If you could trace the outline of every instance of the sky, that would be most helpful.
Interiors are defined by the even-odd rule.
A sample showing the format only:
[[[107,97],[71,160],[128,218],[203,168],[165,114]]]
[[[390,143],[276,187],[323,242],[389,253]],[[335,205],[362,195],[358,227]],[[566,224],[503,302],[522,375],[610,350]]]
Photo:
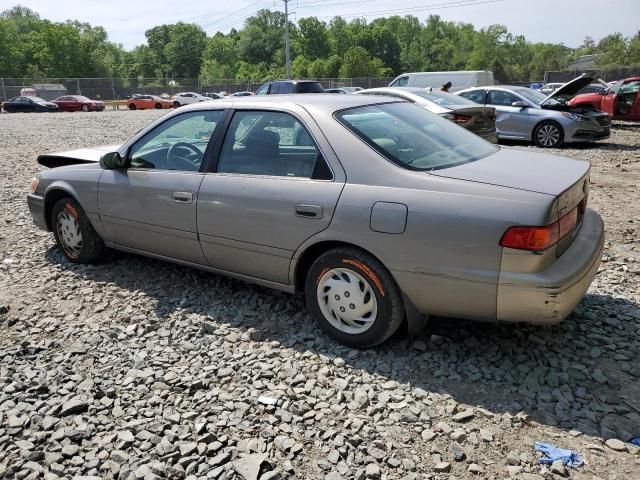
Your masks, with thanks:
[[[471,23],[477,28],[497,23],[506,25],[511,33],[524,35],[528,41],[562,43],[569,47],[579,46],[587,35],[597,40],[610,33],[621,32],[626,36],[635,35],[640,29],[640,0],[519,0],[395,0],[289,0],[292,21],[314,15],[326,21],[337,14],[348,20],[359,16],[369,20],[392,15],[414,15],[423,20],[433,13],[447,20]],[[200,24],[209,35],[219,31],[227,32],[232,28],[241,28],[245,18],[262,8],[284,10],[283,0],[238,0],[227,2],[218,0],[0,0],[0,12],[19,3],[36,11],[43,17],[55,21],[74,19],[105,27],[111,41],[123,44],[128,50],[145,42],[144,31],[154,26],[181,21]]]

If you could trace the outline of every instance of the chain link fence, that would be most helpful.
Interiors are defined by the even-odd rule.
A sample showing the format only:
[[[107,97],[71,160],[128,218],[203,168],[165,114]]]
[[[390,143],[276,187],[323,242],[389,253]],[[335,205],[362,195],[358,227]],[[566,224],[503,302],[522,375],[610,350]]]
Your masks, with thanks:
[[[264,82],[240,82],[236,80],[223,80],[213,83],[203,83],[197,78],[165,79],[147,79],[143,81],[139,79],[115,78],[14,78],[0,77],[0,97],[7,99],[22,95],[35,95],[49,101],[62,95],[83,95],[93,99],[106,100],[122,100],[135,94],[170,95],[180,92],[188,91],[203,94],[213,92],[217,93],[223,91],[230,93],[245,91],[255,92]],[[368,88],[386,86],[392,81],[394,77],[372,78],[342,78],[318,79],[325,88],[331,88],[349,86]]]

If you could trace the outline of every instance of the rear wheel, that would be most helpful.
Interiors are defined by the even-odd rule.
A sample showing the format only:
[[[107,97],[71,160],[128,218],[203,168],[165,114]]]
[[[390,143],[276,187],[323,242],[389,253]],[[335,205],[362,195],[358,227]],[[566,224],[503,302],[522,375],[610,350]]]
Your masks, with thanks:
[[[533,135],[533,140],[536,146],[543,148],[556,148],[562,145],[564,138],[564,133],[562,127],[557,123],[553,121],[542,121],[535,129]]]
[[[379,261],[370,255],[358,249],[349,247],[341,247],[326,252],[316,259],[309,270],[306,280],[305,291],[308,308],[320,327],[329,335],[341,343],[356,348],[368,348],[384,342],[397,330],[404,318],[405,313],[400,292],[391,275]]]
[[[128,108],[131,110],[136,110],[136,105],[134,104],[129,104]]]
[[[89,106],[87,104],[83,104],[82,107],[82,111],[85,112],[89,112]]]
[[[93,228],[81,206],[73,198],[62,198],[54,205],[52,212],[51,223],[57,245],[68,260],[74,263],[94,263],[102,257],[105,247],[102,240]]]
[[[160,103],[156,103],[155,105],[155,109],[162,109],[162,105]]]

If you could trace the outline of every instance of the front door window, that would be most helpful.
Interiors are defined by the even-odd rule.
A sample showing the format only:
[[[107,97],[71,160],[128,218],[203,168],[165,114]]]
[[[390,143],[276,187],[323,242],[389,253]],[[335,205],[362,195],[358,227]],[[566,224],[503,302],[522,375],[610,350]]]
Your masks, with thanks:
[[[204,158],[206,149],[223,112],[222,110],[209,110],[205,111],[191,112],[171,118],[147,134],[132,146],[128,156],[130,168],[194,171],[199,171]]]

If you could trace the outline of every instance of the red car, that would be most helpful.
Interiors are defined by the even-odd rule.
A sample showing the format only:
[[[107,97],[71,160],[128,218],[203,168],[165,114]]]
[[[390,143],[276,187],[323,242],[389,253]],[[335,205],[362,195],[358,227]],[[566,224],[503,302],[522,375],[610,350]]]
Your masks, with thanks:
[[[104,103],[100,101],[92,100],[84,96],[78,95],[68,95],[59,97],[51,102],[59,106],[59,111],[65,111],[69,112],[74,111],[82,111],[86,112],[93,111],[103,111],[105,107]]]
[[[568,104],[573,107],[589,106],[609,114],[611,118],[619,120],[631,120],[640,121],[640,77],[632,77],[619,81],[609,87],[604,92],[596,93],[598,92],[576,95]]]

